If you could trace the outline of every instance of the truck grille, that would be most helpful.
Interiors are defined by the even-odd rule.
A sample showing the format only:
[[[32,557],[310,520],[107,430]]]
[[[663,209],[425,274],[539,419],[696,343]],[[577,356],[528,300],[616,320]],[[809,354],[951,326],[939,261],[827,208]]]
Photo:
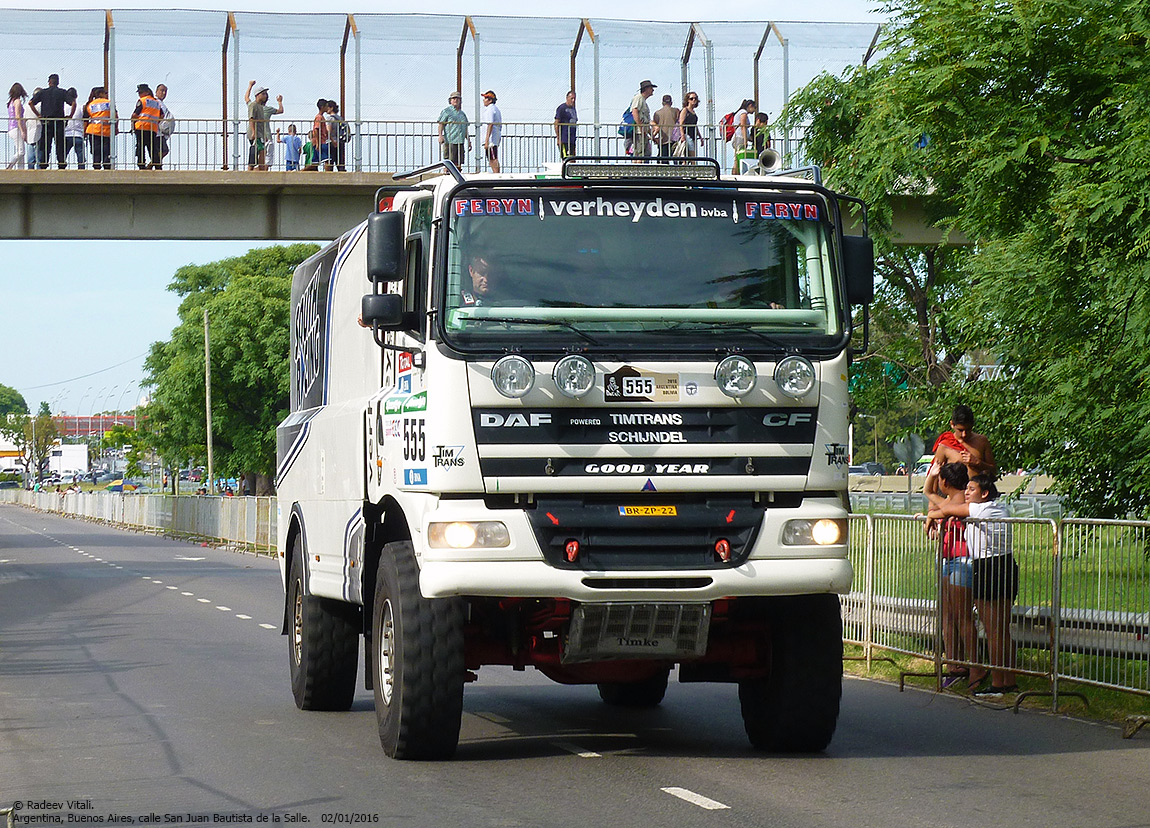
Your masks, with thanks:
[[[656,658],[660,659],[701,657],[706,653],[711,613],[711,604],[581,604],[574,609],[562,657],[563,663],[610,659]]]
[[[554,567],[572,570],[633,570],[713,569],[741,565],[749,555],[765,511],[765,506],[754,502],[751,496],[674,495],[615,496],[608,498],[576,497],[539,499],[528,515],[545,558]],[[622,513],[626,507],[674,507],[675,515],[629,516]],[[716,545],[721,539],[730,544],[730,559],[724,563],[716,557]],[[579,552],[574,563],[568,560],[566,549],[572,540],[578,543]]]

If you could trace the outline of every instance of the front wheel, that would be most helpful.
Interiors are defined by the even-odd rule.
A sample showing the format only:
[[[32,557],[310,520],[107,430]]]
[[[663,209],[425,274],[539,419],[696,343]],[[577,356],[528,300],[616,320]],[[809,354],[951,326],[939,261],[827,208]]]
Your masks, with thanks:
[[[376,716],[381,744],[387,755],[397,759],[438,760],[451,758],[456,751],[461,724],[464,676],[464,602],[459,598],[426,599],[419,593],[418,567],[410,541],[387,544],[379,562],[372,615],[373,671]]]
[[[842,632],[839,598],[832,594],[772,598],[767,615],[770,631],[771,656],[770,673],[767,678],[741,681],[739,685],[739,695],[745,728],[751,743],[758,749],[774,752],[805,753],[822,751],[828,746],[836,728],[842,690]]]
[[[298,709],[331,711],[348,710],[353,702],[358,664],[358,647],[361,612],[355,605],[309,595],[306,588],[302,541],[298,536],[292,544],[291,571],[288,587],[289,628],[288,633],[290,673],[293,696]]]

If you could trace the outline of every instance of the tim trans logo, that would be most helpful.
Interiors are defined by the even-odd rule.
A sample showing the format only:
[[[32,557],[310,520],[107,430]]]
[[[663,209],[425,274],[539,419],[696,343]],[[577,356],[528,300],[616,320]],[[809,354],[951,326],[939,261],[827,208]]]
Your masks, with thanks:
[[[444,468],[461,467],[465,465],[465,461],[462,456],[463,446],[450,446],[438,445],[433,456],[433,464],[435,468]]]
[[[480,413],[480,426],[484,428],[533,428],[551,424],[552,418],[551,413],[540,413],[534,412],[529,414],[515,413],[505,415],[497,413],[486,413]]]

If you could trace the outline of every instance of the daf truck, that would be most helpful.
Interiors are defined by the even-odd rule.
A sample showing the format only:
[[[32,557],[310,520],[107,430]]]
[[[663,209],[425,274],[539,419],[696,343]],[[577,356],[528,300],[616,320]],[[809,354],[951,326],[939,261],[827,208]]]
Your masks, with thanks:
[[[817,169],[726,175],[714,160],[637,164],[628,159],[570,158],[538,175],[464,175],[447,161],[383,192],[366,220],[298,266],[291,294],[291,410],[278,429],[278,545],[293,696],[301,710],[345,710],[352,705],[361,650],[383,749],[396,759],[446,759],[458,749],[465,688],[494,666],[537,670],[558,683],[595,685],[604,704],[641,708],[660,704],[670,681],[726,683],[737,688],[745,730],[754,747],[773,752],[819,752],[830,742],[838,719],[842,679],[841,594],[849,591],[847,462],[848,366],[852,351],[852,315],[862,320],[873,295],[873,245],[866,235],[851,234],[850,200],[821,186]]]

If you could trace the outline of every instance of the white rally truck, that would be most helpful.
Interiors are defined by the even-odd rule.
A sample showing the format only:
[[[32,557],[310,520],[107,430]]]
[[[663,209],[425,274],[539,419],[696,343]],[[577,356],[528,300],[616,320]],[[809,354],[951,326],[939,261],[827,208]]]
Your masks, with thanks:
[[[278,539],[293,694],[301,710],[346,710],[354,699],[361,636],[382,746],[395,759],[448,759],[458,747],[465,687],[487,666],[533,667],[559,683],[594,684],[606,704],[647,708],[661,703],[673,668],[679,680],[735,683],[751,744],[770,751],[818,751],[828,744],[836,727],[843,676],[839,594],[849,591],[847,463],[848,389],[852,309],[873,299],[873,248],[869,237],[844,234],[843,198],[820,186],[817,171],[727,176],[708,158],[676,165],[574,158],[541,175],[463,175],[445,162],[442,174],[381,193],[375,213],[297,268],[291,296],[291,411],[278,430]]]

